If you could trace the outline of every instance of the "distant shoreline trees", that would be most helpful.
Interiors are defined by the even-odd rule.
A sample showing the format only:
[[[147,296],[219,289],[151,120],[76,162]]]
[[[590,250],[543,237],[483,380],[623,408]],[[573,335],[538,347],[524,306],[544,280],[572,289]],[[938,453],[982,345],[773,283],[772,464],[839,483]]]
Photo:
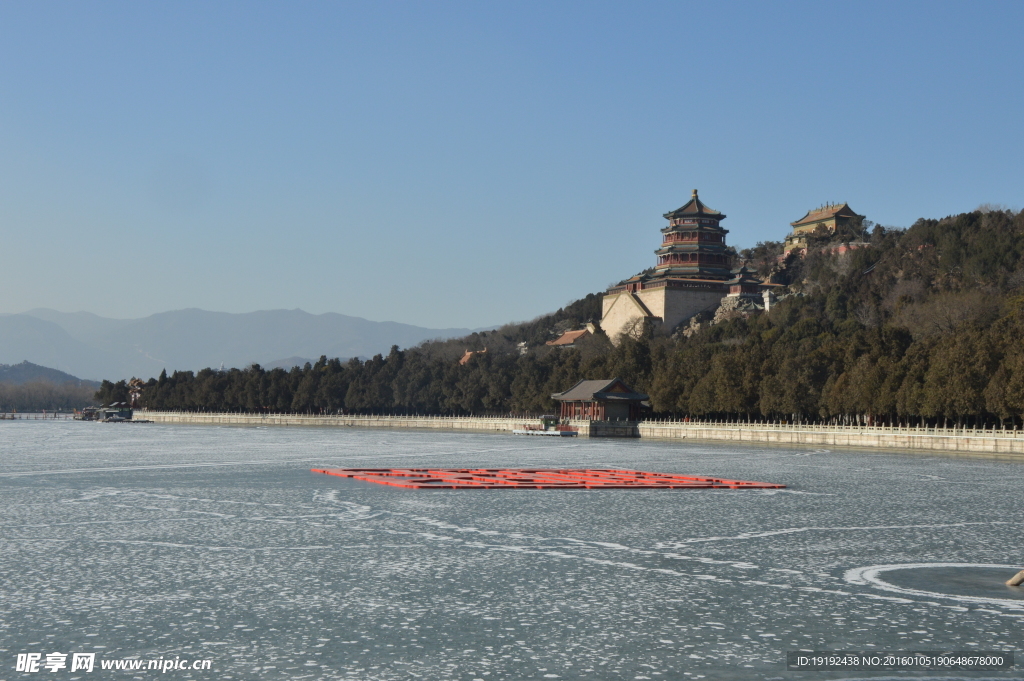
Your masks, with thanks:
[[[766,242],[744,253],[762,275],[773,274],[790,294],[767,313],[729,320],[686,337],[649,330],[614,347],[601,332],[587,339],[579,349],[561,350],[543,345],[559,333],[600,319],[601,294],[592,294],[546,317],[455,340],[429,343],[360,361],[321,360],[300,368],[267,370],[255,365],[242,370],[163,373],[146,384],[141,404],[153,409],[254,412],[475,414],[542,413],[554,409],[550,396],[585,378],[621,378],[636,389],[650,394],[654,415],[823,421],[842,423],[1021,424],[1024,412],[1024,213],[987,209],[936,220],[921,219],[906,231],[873,226],[868,247],[840,252],[816,237],[804,257],[791,254],[780,264],[781,244]],[[95,397],[102,402],[119,401],[121,383],[105,382]],[[466,349],[477,350],[489,348],[460,367],[458,360]]]
[[[94,394],[96,389],[87,384],[77,383],[57,384],[47,381],[35,381],[20,384],[0,383],[0,412],[8,412],[56,411],[60,410],[69,411],[96,404]]]

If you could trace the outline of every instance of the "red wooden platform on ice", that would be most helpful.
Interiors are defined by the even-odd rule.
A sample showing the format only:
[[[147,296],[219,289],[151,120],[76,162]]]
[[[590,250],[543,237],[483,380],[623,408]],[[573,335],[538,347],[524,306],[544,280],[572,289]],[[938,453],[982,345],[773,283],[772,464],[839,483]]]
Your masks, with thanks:
[[[627,470],[607,469],[448,469],[404,468],[343,468],[339,469],[312,469],[312,472],[343,477],[392,486],[417,489],[781,489],[786,485]]]

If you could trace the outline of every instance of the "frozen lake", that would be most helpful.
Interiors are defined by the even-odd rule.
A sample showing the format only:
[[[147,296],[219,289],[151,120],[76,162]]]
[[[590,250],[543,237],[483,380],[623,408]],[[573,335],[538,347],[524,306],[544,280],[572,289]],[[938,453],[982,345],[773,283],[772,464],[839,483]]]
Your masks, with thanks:
[[[974,458],[625,440],[595,440],[347,429],[253,428],[0,421],[0,679],[13,678],[17,653],[96,652],[98,658],[210,658],[214,671],[170,671],[166,679],[676,679],[1021,678],[1024,667],[1024,591],[1001,583],[1024,566],[1024,527],[1020,524],[1024,465]],[[309,468],[345,466],[626,468],[784,483],[788,490],[443,491],[399,489],[310,473]],[[785,651],[806,650],[1016,650],[1016,672],[787,672]],[[23,678],[109,678],[66,670]]]

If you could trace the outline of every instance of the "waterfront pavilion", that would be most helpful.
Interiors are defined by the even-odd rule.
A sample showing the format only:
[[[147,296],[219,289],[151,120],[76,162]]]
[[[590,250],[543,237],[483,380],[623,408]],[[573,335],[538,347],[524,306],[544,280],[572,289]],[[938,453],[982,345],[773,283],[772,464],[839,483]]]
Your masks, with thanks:
[[[638,421],[649,397],[645,394],[636,392],[619,378],[608,380],[582,380],[565,392],[552,394],[552,398],[560,403],[560,417],[578,420],[617,420]]]

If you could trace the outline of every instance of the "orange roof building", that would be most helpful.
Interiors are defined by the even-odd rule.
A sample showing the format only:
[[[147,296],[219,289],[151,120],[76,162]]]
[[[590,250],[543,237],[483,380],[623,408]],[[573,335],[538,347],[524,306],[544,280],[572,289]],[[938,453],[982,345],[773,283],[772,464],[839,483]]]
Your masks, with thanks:
[[[578,330],[565,332],[555,340],[549,341],[545,345],[563,348],[568,348],[575,347],[577,342],[589,335],[594,334],[595,328],[592,324],[588,324],[586,328]]]

